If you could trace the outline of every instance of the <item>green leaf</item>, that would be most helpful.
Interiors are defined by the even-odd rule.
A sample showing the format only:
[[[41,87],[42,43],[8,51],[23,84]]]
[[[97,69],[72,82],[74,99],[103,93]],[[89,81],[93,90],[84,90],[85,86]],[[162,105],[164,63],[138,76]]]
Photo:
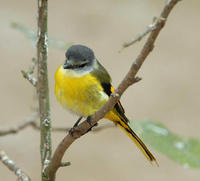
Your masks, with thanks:
[[[175,134],[170,131],[163,125],[159,123],[155,123],[150,121],[144,121],[146,122],[142,122],[135,124],[137,133],[139,134],[142,140],[151,147],[156,150],[163,154],[164,154],[174,161],[177,162],[186,168],[200,168],[200,140],[193,138],[183,138]],[[137,127],[140,127],[140,129],[138,128]]]
[[[19,30],[22,34],[23,32],[24,36],[30,40],[34,46],[36,45],[37,41],[37,34],[32,30],[28,28],[22,24],[13,22],[12,24],[11,22],[11,27],[14,29]],[[62,50],[66,50],[74,43],[67,43],[63,41],[57,40],[53,38],[49,38],[48,40],[49,46]]]

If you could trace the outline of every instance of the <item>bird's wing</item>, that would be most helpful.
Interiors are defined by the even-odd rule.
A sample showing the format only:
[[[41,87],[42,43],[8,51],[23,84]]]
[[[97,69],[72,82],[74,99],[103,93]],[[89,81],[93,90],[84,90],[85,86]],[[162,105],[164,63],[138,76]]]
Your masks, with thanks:
[[[103,88],[104,92],[110,97],[110,95],[114,92],[114,88],[112,87],[111,82],[112,81],[110,76],[109,74],[103,66],[97,61],[97,67],[92,73],[98,80]],[[124,114],[125,112],[123,107],[120,102],[119,100],[115,105],[114,107],[119,114]]]

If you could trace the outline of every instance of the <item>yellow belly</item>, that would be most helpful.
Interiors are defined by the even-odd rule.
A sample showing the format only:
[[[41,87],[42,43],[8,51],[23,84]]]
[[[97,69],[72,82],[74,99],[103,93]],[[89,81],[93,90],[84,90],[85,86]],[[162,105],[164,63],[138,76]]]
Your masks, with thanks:
[[[92,115],[101,107],[103,106],[108,99],[108,96],[104,92],[102,87],[97,79],[90,74],[87,74],[80,76],[73,74],[68,70],[63,69],[61,65],[56,72],[55,77],[55,94],[58,100],[64,108],[68,109],[81,116],[88,117],[86,116]]]

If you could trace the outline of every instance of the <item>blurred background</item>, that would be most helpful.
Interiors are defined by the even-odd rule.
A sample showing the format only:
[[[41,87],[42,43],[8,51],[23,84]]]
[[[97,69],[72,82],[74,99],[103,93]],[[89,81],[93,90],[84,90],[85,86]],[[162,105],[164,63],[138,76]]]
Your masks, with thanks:
[[[194,137],[200,139],[199,129],[200,125],[199,117],[200,103],[200,57],[199,53],[200,31],[200,1],[196,0],[180,1],[171,13],[166,25],[156,42],[154,50],[145,62],[138,74],[143,80],[128,89],[121,99],[129,119],[138,121],[150,120],[162,123],[171,131],[182,137]],[[94,1],[90,0],[80,1],[58,0],[60,1],[49,1],[49,38],[86,45],[93,49],[96,56],[107,69],[112,77],[115,88],[123,78],[131,64],[138,54],[143,44],[144,40],[126,49],[119,53],[123,43],[130,40],[145,29],[152,21],[153,17],[159,15],[166,0],[110,0]],[[174,180],[179,181],[200,180],[200,169],[185,168],[151,148],[161,167],[151,166],[131,141],[120,129],[110,128],[97,133],[90,133],[75,142],[65,154],[64,161],[70,161],[72,165],[66,168],[60,169],[57,174],[57,180],[85,180],[89,181],[116,180],[130,181],[135,180],[143,181],[148,180],[161,181]],[[37,103],[34,99],[34,88],[21,75],[21,69],[27,70],[31,62],[32,57],[36,57],[36,49],[30,41],[20,32],[11,27],[12,21],[22,24],[36,32],[37,8],[37,1],[22,1],[0,0],[0,20],[1,24],[0,33],[0,77],[1,82],[0,93],[1,97],[0,106],[1,117],[0,122],[1,128],[8,128],[17,125],[30,116],[33,108]],[[0,137],[0,150],[4,150],[19,166],[35,180],[40,180],[40,171],[39,132],[28,128],[15,135],[11,135],[4,137]],[[71,127],[77,118],[63,109],[56,100],[54,93],[54,74],[59,65],[63,63],[65,51],[50,47],[48,61],[52,125],[63,127]],[[14,180],[17,178],[0,162],[0,174],[2,180]],[[53,133],[53,150],[58,144],[66,133]],[[108,120],[101,120],[100,125],[105,124]]]

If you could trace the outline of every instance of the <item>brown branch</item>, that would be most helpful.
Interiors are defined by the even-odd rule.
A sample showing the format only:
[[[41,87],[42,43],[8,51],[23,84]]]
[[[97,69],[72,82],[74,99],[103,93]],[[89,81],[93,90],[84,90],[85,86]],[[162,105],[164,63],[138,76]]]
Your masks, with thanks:
[[[60,165],[60,167],[64,167],[69,166],[72,164],[69,162],[62,162]]]
[[[9,134],[15,134],[24,129],[28,127],[29,126],[30,126],[36,121],[38,117],[38,113],[33,113],[35,114],[31,115],[32,116],[17,126],[15,127],[10,128],[3,130],[5,129],[0,130],[0,136],[5,136]]]
[[[147,27],[144,31],[140,33],[132,40],[128,42],[126,42],[124,43],[122,48],[124,48],[128,47],[132,45],[138,41],[141,41],[142,39],[143,38],[148,34],[153,31],[156,27],[156,19],[153,19],[153,23],[148,26]]]
[[[111,96],[108,102],[98,111],[93,115],[89,125],[88,121],[85,121],[71,131],[71,134],[66,135],[64,139],[62,141],[58,146],[56,150],[50,163],[50,165],[48,169],[49,176],[49,180],[51,181],[55,180],[55,176],[57,171],[60,166],[62,158],[65,152],[74,141],[78,138],[83,135],[93,126],[109,112],[120,98],[124,91],[131,85],[136,82],[135,76],[148,55],[153,50],[154,44],[155,41],[160,31],[164,26],[167,18],[169,14],[173,8],[179,0],[168,0],[164,7],[164,8],[160,16],[157,20],[155,24],[155,28],[150,34],[140,53],[136,59],[133,63],[129,71],[114,93]]]
[[[30,177],[26,174],[23,171],[23,170],[18,167],[14,162],[14,161],[9,158],[4,151],[0,151],[0,159],[4,165],[8,167],[12,172],[14,172],[17,177],[17,180],[20,181],[31,181]]]

